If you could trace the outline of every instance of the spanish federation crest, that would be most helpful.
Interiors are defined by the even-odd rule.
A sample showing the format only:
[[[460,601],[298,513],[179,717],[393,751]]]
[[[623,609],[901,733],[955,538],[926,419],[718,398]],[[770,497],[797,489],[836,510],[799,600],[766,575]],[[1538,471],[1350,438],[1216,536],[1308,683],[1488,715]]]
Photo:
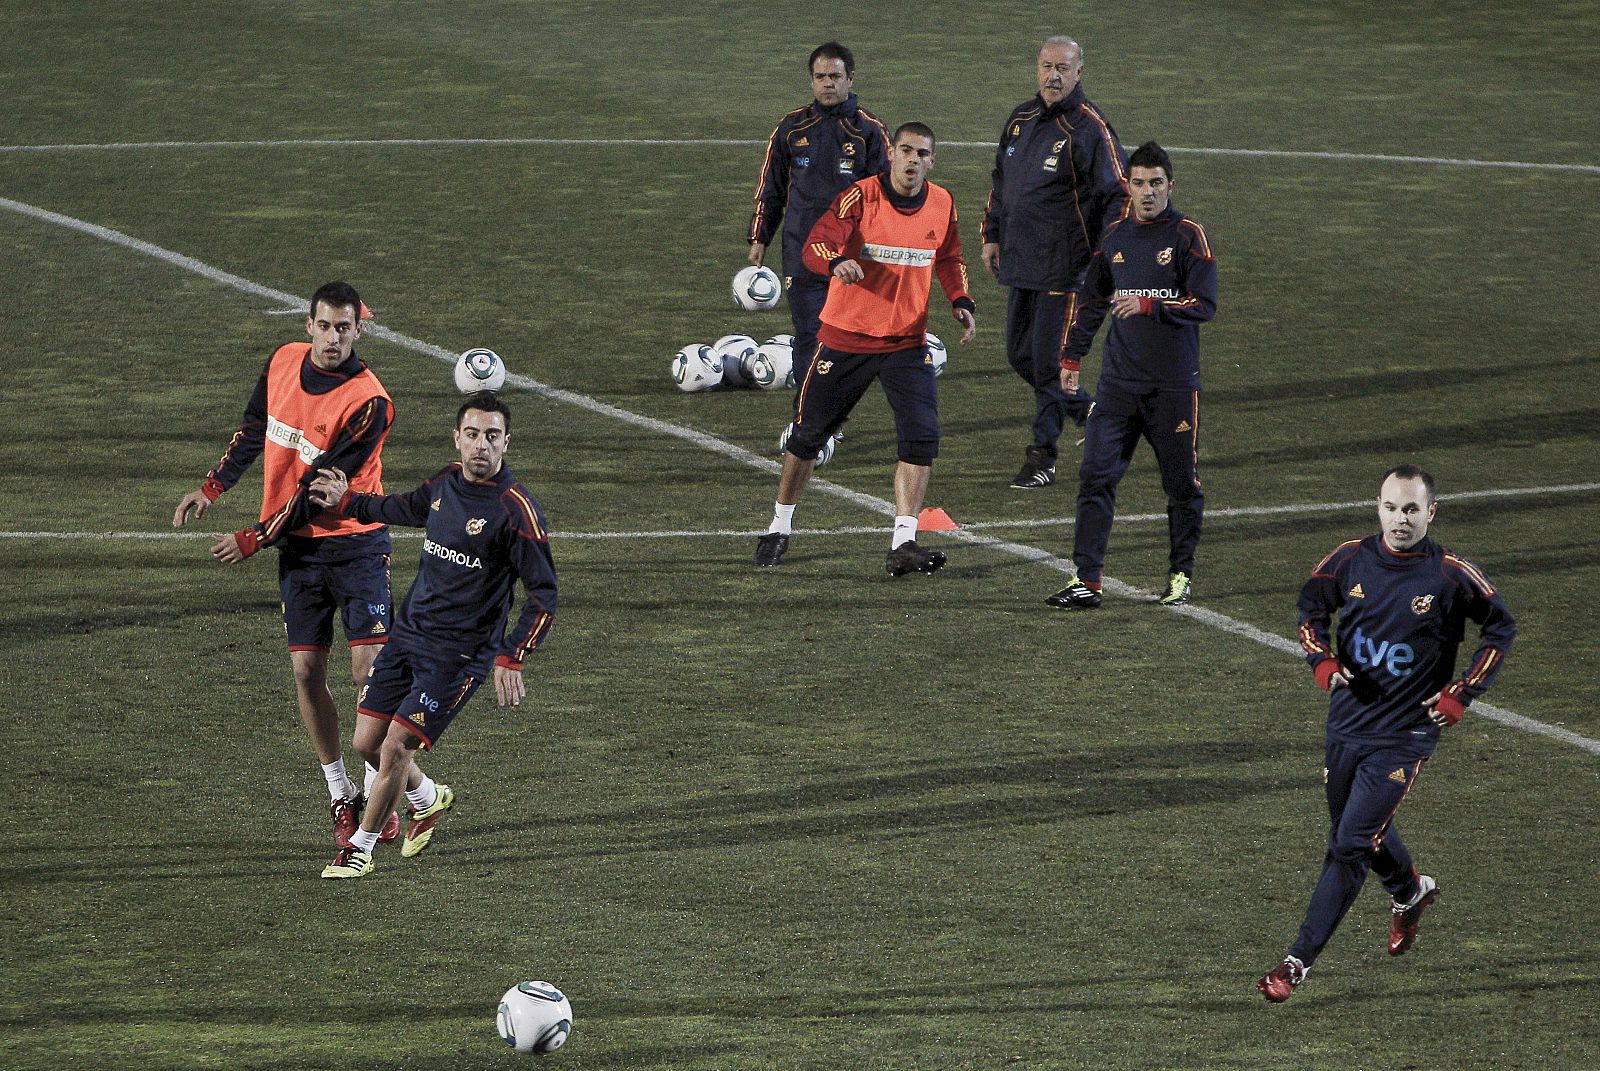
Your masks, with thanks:
[[[467,534],[474,536],[481,534],[485,528],[486,522],[486,518],[474,518],[467,521],[465,526]]]
[[[1418,615],[1423,615],[1429,612],[1432,606],[1434,598],[1434,594],[1429,594],[1414,597],[1411,603],[1411,607],[1414,613]]]
[[[1173,247],[1168,247],[1158,252],[1155,259],[1158,265],[1165,266],[1171,263],[1173,256]]]

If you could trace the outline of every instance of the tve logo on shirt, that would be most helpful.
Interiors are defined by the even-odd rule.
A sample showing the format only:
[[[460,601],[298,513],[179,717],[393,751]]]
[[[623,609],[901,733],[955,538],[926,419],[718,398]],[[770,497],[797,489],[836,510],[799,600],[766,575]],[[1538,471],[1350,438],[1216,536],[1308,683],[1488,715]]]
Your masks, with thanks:
[[[1384,640],[1375,640],[1365,635],[1358,625],[1353,636],[1351,655],[1358,665],[1374,669],[1386,669],[1391,675],[1403,677],[1412,673],[1416,655],[1413,647],[1405,643],[1394,643]]]

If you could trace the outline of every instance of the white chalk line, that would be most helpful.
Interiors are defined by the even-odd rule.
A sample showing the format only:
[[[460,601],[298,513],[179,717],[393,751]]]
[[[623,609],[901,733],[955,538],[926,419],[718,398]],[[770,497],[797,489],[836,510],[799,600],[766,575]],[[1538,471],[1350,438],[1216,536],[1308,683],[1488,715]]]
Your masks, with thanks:
[[[755,538],[766,533],[764,529],[688,529],[580,531],[550,527],[551,533],[560,539],[584,541]],[[215,533],[200,531],[133,530],[107,531],[0,530],[0,539],[25,540],[195,540],[216,538]],[[1374,500],[1210,509],[1205,512],[1205,520],[1247,519],[1266,516],[1342,512],[1374,509]],[[1439,501],[1462,501],[1600,491],[1600,482],[1482,490],[1439,495]],[[1071,527],[1076,519],[1071,517],[960,523],[959,528],[969,531],[1012,528]],[[835,537],[885,534],[890,528],[880,525],[824,528],[795,528],[794,535],[809,537]],[[1167,522],[1166,513],[1118,515],[1116,524]],[[391,531],[391,538],[422,538],[421,533],[402,529]]]
[[[292,294],[256,283],[189,257],[105,227],[0,196],[0,208],[128,248],[236,290],[276,302],[282,308],[302,301]],[[508,375],[506,384],[666,436],[678,438],[746,465],[777,475],[781,470],[779,463],[709,434],[616,407],[576,392],[554,387],[517,374]],[[1227,616],[1192,606],[1168,608],[1214,628],[1289,654],[1300,652],[1296,643]],[[1547,736],[1600,755],[1600,742],[1480,701],[1471,705],[1480,716],[1532,733]],[[952,539],[1001,551],[1071,576],[1076,566],[1042,549],[959,529],[946,534]],[[459,354],[369,321],[364,333],[453,365]],[[883,516],[894,516],[894,503],[815,477],[809,486]],[[1132,600],[1154,602],[1158,596],[1106,576],[1101,579],[1104,592]]]
[[[0,153],[75,153],[120,151],[315,148],[463,147],[764,147],[765,139],[733,138],[627,138],[619,139],[540,137],[518,138],[275,139],[203,141],[161,141],[110,143],[73,143],[0,146]],[[1600,165],[1588,164],[1327,151],[1256,149],[1220,147],[1168,147],[1169,152],[1179,154],[1444,166],[1600,174]],[[993,141],[942,141],[943,147],[994,150]]]

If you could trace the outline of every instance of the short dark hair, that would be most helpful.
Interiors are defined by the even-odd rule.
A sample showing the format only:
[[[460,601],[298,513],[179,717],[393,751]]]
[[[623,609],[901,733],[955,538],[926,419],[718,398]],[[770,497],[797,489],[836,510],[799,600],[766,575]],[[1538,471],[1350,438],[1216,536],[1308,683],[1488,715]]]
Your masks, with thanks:
[[[467,412],[472,410],[502,414],[506,432],[509,433],[511,426],[511,412],[508,406],[495,392],[482,391],[468,397],[462,404],[457,413],[455,425],[459,429]]]
[[[847,76],[853,76],[855,64],[853,54],[849,48],[836,41],[829,41],[815,48],[810,55],[807,65],[808,78],[814,71],[814,65],[818,58],[836,59],[843,62]]]
[[[1396,477],[1402,480],[1415,480],[1420,479],[1424,485],[1429,503],[1433,503],[1437,498],[1435,480],[1431,474],[1416,464],[1404,463],[1394,467],[1384,474],[1383,482],[1387,482],[1390,477]]]
[[[316,306],[320,303],[325,303],[336,309],[348,306],[353,309],[359,322],[362,305],[362,300],[353,286],[343,281],[335,281],[324,284],[315,291],[310,300],[308,315],[315,317]]]
[[[1170,157],[1166,150],[1153,140],[1143,143],[1128,157],[1128,167],[1160,168],[1164,171],[1168,181],[1171,181],[1174,175]]]
[[[928,125],[920,122],[913,121],[901,124],[895,131],[890,144],[898,144],[902,134],[907,133],[928,138],[936,146],[936,140],[934,132]]]

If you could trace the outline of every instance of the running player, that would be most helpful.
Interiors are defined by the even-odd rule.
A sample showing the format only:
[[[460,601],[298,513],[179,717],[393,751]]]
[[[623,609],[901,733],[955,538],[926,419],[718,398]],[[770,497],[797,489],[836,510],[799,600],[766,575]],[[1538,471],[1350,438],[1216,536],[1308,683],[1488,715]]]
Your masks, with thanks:
[[[453,804],[455,792],[425,775],[414,760],[417,749],[431,749],[483,681],[492,675],[499,706],[518,706],[526,695],[521,664],[548,634],[556,607],[556,581],[543,515],[534,497],[510,474],[503,461],[510,439],[511,410],[490,392],[469,397],[458,412],[453,440],[460,458],[410,493],[391,495],[355,491],[338,468],[323,468],[310,489],[319,503],[361,523],[385,522],[426,529],[418,575],[395,619],[393,633],[360,692],[354,746],[378,771],[367,816],[321,875],[329,879],[359,878],[373,870],[372,851],[382,832],[375,815],[386,813],[404,792],[410,813],[401,855],[412,858],[430,844],[435,826]],[[515,585],[520,579],[526,596],[514,627],[506,629]]]
[[[1319,687],[1330,692],[1324,774],[1331,824],[1326,857],[1300,932],[1284,960],[1256,982],[1268,1002],[1283,1003],[1301,983],[1363,886],[1369,869],[1377,874],[1392,899],[1387,954],[1405,954],[1417,937],[1421,915],[1439,897],[1439,884],[1433,877],[1418,873],[1393,821],[1444,730],[1458,723],[1472,701],[1488,690],[1516,635],[1514,619],[1496,589],[1474,565],[1439,546],[1426,535],[1437,510],[1434,478],[1415,465],[1400,465],[1385,474],[1378,499],[1380,533],[1339,546],[1316,567],[1300,594],[1300,641]],[[1455,676],[1456,655],[1469,621],[1478,627],[1481,639],[1465,673]],[[1334,615],[1338,617],[1336,653],[1330,641]]]

